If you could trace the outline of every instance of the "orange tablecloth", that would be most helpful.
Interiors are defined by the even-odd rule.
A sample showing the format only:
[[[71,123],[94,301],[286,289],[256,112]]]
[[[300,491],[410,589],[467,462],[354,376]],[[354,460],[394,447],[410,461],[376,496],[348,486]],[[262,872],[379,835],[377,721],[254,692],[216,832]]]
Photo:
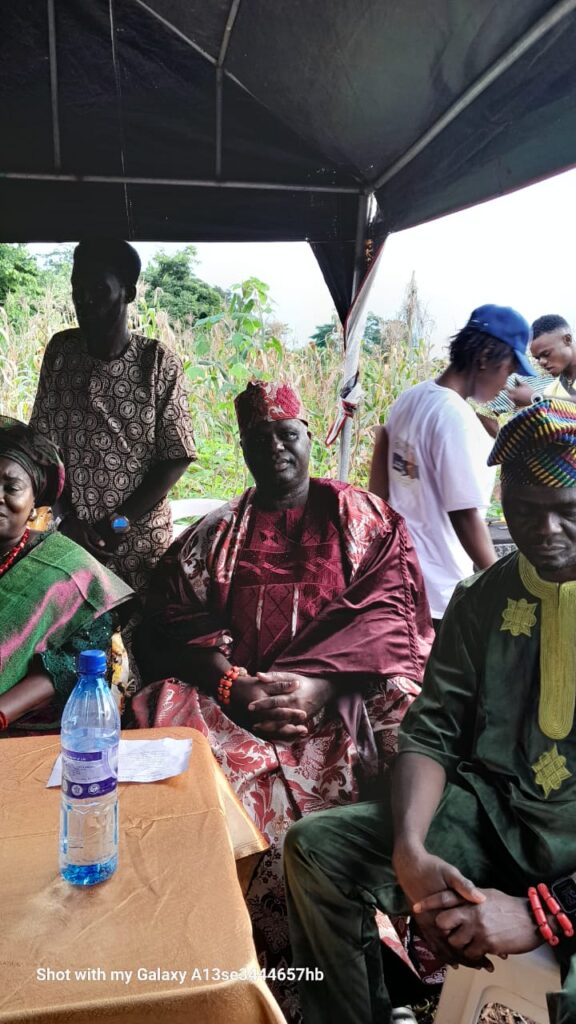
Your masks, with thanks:
[[[205,739],[193,729],[174,728],[127,733],[125,738],[193,737],[190,768],[180,776],[158,783],[120,785],[120,866],[110,881],[84,890],[66,884],[58,874],[59,789],[44,788],[60,745],[57,737],[6,739],[0,742],[0,980],[0,1022],[51,1024],[163,1024],[282,1024],[284,1019],[262,979],[251,976],[257,969],[250,922],[236,874],[235,855],[253,855],[265,846],[221,776]],[[246,977],[231,978],[223,972],[246,972]]]

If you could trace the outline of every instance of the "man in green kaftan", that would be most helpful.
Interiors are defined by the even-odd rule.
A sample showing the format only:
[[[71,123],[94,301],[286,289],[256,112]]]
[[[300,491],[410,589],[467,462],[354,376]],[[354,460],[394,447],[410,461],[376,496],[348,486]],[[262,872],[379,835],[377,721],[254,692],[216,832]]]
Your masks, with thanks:
[[[374,919],[375,908],[394,914],[410,913],[432,949],[447,961],[492,970],[488,955],[508,955],[532,950],[548,939],[562,966],[563,992],[549,995],[550,1020],[557,1024],[576,1023],[576,939],[565,937],[572,926],[576,932],[576,732],[574,721],[576,686],[576,406],[556,399],[545,399],[520,412],[501,429],[489,461],[502,466],[502,501],[510,532],[519,550],[456,588],[427,667],[422,693],[407,714],[400,729],[399,754],[390,789],[381,800],[310,815],[290,828],[284,852],[295,967],[323,970],[325,978],[301,983],[305,1024],[384,1024],[393,1018]],[[550,911],[543,897],[541,918],[528,897],[528,887],[560,883],[554,891],[567,915],[563,918]]]

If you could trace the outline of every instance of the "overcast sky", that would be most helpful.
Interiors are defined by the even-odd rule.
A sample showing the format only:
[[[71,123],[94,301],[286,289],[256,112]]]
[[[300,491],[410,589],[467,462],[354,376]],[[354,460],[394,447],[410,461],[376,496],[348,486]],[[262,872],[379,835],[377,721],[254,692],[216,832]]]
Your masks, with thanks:
[[[463,325],[474,307],[489,302],[514,306],[531,321],[543,313],[559,313],[576,325],[576,302],[574,242],[576,235],[576,169],[508,196],[388,237],[368,307],[382,317],[393,318],[401,307],[403,292],[414,270],[420,294],[433,323],[432,337],[435,347],[443,346],[448,336]],[[200,261],[196,272],[208,282],[227,287],[249,276],[257,276],[269,284],[278,319],[288,324],[296,342],[305,343],[317,324],[328,321],[334,309],[316,261],[306,243],[204,243],[197,245]],[[172,252],[182,245],[135,243],[145,263],[159,247]],[[53,250],[55,245],[33,245],[35,253]]]

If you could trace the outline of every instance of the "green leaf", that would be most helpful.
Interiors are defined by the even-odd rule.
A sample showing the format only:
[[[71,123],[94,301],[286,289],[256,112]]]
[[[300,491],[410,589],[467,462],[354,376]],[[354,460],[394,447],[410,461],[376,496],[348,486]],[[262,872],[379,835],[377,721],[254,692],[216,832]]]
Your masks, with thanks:
[[[232,334],[230,340],[231,344],[238,349],[246,346],[247,340],[243,334],[237,331]]]
[[[214,324],[218,323],[224,319],[225,315],[224,313],[220,313],[214,315],[200,318],[195,321],[194,326],[195,328],[214,325]]]
[[[238,363],[230,367],[229,370],[230,375],[237,380],[244,380],[250,373],[249,368],[243,363]]]
[[[269,337],[265,343],[264,347],[266,351],[271,351],[275,352],[280,356],[284,356],[284,350],[282,344],[278,338],[274,337]]]
[[[200,337],[195,339],[194,344],[194,348],[196,355],[200,356],[208,354],[210,350],[210,346],[211,344],[210,339],[207,335],[206,337]]]
[[[201,366],[189,364],[190,365],[185,366],[185,370],[187,377],[191,380],[202,380],[206,378],[206,369]]]

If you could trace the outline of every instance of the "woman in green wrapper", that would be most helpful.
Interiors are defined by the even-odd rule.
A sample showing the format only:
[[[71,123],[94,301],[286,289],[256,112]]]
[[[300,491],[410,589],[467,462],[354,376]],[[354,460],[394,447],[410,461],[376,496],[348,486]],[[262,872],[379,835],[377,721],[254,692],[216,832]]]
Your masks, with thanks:
[[[54,531],[42,532],[30,529],[29,524],[36,503],[51,505],[61,493],[64,482],[64,469],[57,448],[18,420],[0,417],[0,733],[58,729],[64,703],[76,680],[76,653],[87,648],[109,649],[113,633],[118,621],[117,609],[131,600],[132,590],[74,542]]]

